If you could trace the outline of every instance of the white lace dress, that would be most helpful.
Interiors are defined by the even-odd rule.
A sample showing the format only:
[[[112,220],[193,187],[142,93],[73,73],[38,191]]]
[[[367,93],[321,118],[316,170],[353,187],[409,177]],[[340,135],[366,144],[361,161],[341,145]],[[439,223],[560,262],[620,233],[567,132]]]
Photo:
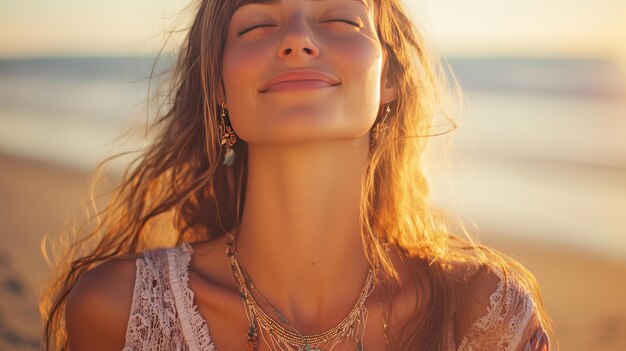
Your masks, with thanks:
[[[136,260],[137,272],[131,310],[128,323],[124,351],[167,350],[216,351],[209,332],[208,326],[193,301],[195,296],[189,286],[189,264],[191,257],[190,247],[185,243],[172,248],[151,250]],[[487,313],[472,325],[458,346],[454,343],[452,328],[447,331],[448,346],[445,351],[492,351],[499,350],[522,351],[549,350],[548,339],[536,316],[534,304],[529,295],[509,283],[506,295],[501,280],[496,290],[490,297],[490,307]]]

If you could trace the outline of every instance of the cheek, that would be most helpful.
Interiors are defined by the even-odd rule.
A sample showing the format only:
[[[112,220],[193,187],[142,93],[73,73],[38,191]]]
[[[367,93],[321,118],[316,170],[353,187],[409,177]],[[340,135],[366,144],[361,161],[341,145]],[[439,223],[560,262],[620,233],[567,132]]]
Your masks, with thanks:
[[[355,83],[357,88],[362,88],[363,93],[368,93],[367,97],[371,99],[371,94],[379,90],[383,59],[382,50],[377,42],[367,39],[348,41],[340,45],[336,45],[334,50],[337,55],[342,57],[343,73],[349,75],[349,79]]]
[[[225,48],[223,59],[223,73],[224,85],[226,89],[227,99],[236,99],[239,94],[234,94],[244,91],[250,90],[256,88],[252,79],[258,75],[259,67],[258,63],[262,50],[254,46],[240,47],[234,46]]]
[[[345,85],[347,101],[353,111],[364,118],[363,122],[373,124],[377,113],[380,100],[381,79],[383,60],[382,50],[377,42],[373,42],[369,40],[355,41],[341,46],[337,46],[336,53],[342,57],[341,63],[345,81],[349,84]]]
[[[354,63],[355,67],[360,67],[370,65],[377,61],[381,60],[382,56],[382,50],[379,44],[374,40],[364,35],[351,40],[349,39],[345,40],[341,39],[334,40],[329,42],[329,55],[344,57]]]

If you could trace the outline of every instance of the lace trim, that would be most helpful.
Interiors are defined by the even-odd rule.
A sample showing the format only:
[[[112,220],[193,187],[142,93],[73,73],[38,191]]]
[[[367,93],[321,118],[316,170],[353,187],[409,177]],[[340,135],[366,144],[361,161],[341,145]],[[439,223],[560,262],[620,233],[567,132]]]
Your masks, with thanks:
[[[211,340],[208,326],[194,302],[194,294],[189,285],[189,266],[191,258],[191,248],[188,243],[184,243],[174,250],[167,250],[168,270],[170,282],[179,314],[179,319],[183,329],[183,333],[191,351],[217,351]]]
[[[177,321],[174,300],[167,277],[163,271],[167,264],[163,250],[148,251],[135,261],[136,265],[136,278],[124,347],[123,351],[133,351],[153,349],[160,349],[183,350],[184,337],[180,326]]]
[[[134,285],[132,302],[126,330],[125,343],[124,347],[122,351],[132,351],[132,347],[130,345],[133,343],[132,336],[139,335],[139,330],[144,329],[149,324],[145,317],[135,314],[139,307],[140,301],[138,297],[142,296],[141,291],[145,288],[142,283],[143,274],[142,274],[145,264],[142,260],[138,259],[135,261],[136,273]]]
[[[518,332],[513,334],[513,339],[512,337],[511,342],[512,346],[519,345],[522,341],[523,332],[530,320],[533,312],[532,304],[529,304],[529,307],[525,308],[523,311],[523,313],[519,322],[519,326],[523,328]]]

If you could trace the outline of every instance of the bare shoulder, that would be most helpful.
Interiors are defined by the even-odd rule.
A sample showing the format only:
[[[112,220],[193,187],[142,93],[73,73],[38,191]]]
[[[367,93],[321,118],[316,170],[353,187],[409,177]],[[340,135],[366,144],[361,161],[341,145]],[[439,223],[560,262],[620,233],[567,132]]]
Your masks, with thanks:
[[[120,350],[124,347],[126,328],[131,307],[136,273],[136,258],[113,259],[94,268],[82,275],[68,296],[65,313],[70,349],[75,350]]]
[[[492,297],[501,283],[501,277],[495,270],[486,265],[476,265],[465,263],[454,263],[450,269],[450,273],[455,281],[460,282],[456,293],[457,307],[455,322],[455,337],[458,343],[461,338],[476,321],[487,314],[491,305]]]
[[[461,291],[460,298],[463,303],[464,310],[472,317],[476,317],[484,315],[491,303],[491,297],[497,289],[499,284],[501,283],[501,277],[491,268],[487,266],[481,266],[469,277],[467,279],[466,283]]]

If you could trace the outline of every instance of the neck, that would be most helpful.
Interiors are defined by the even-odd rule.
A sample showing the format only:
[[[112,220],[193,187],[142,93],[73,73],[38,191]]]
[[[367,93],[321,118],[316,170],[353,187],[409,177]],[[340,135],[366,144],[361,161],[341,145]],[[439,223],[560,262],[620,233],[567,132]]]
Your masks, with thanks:
[[[369,138],[367,134],[363,138],[314,144],[279,146],[265,146],[251,145],[249,149],[246,196],[242,219],[236,233],[237,249],[245,270],[249,273],[257,289],[295,325],[299,325],[305,330],[323,324],[338,322],[350,311],[364,286],[369,265],[362,245],[359,211],[361,196],[361,178],[366,166],[369,149]]]

